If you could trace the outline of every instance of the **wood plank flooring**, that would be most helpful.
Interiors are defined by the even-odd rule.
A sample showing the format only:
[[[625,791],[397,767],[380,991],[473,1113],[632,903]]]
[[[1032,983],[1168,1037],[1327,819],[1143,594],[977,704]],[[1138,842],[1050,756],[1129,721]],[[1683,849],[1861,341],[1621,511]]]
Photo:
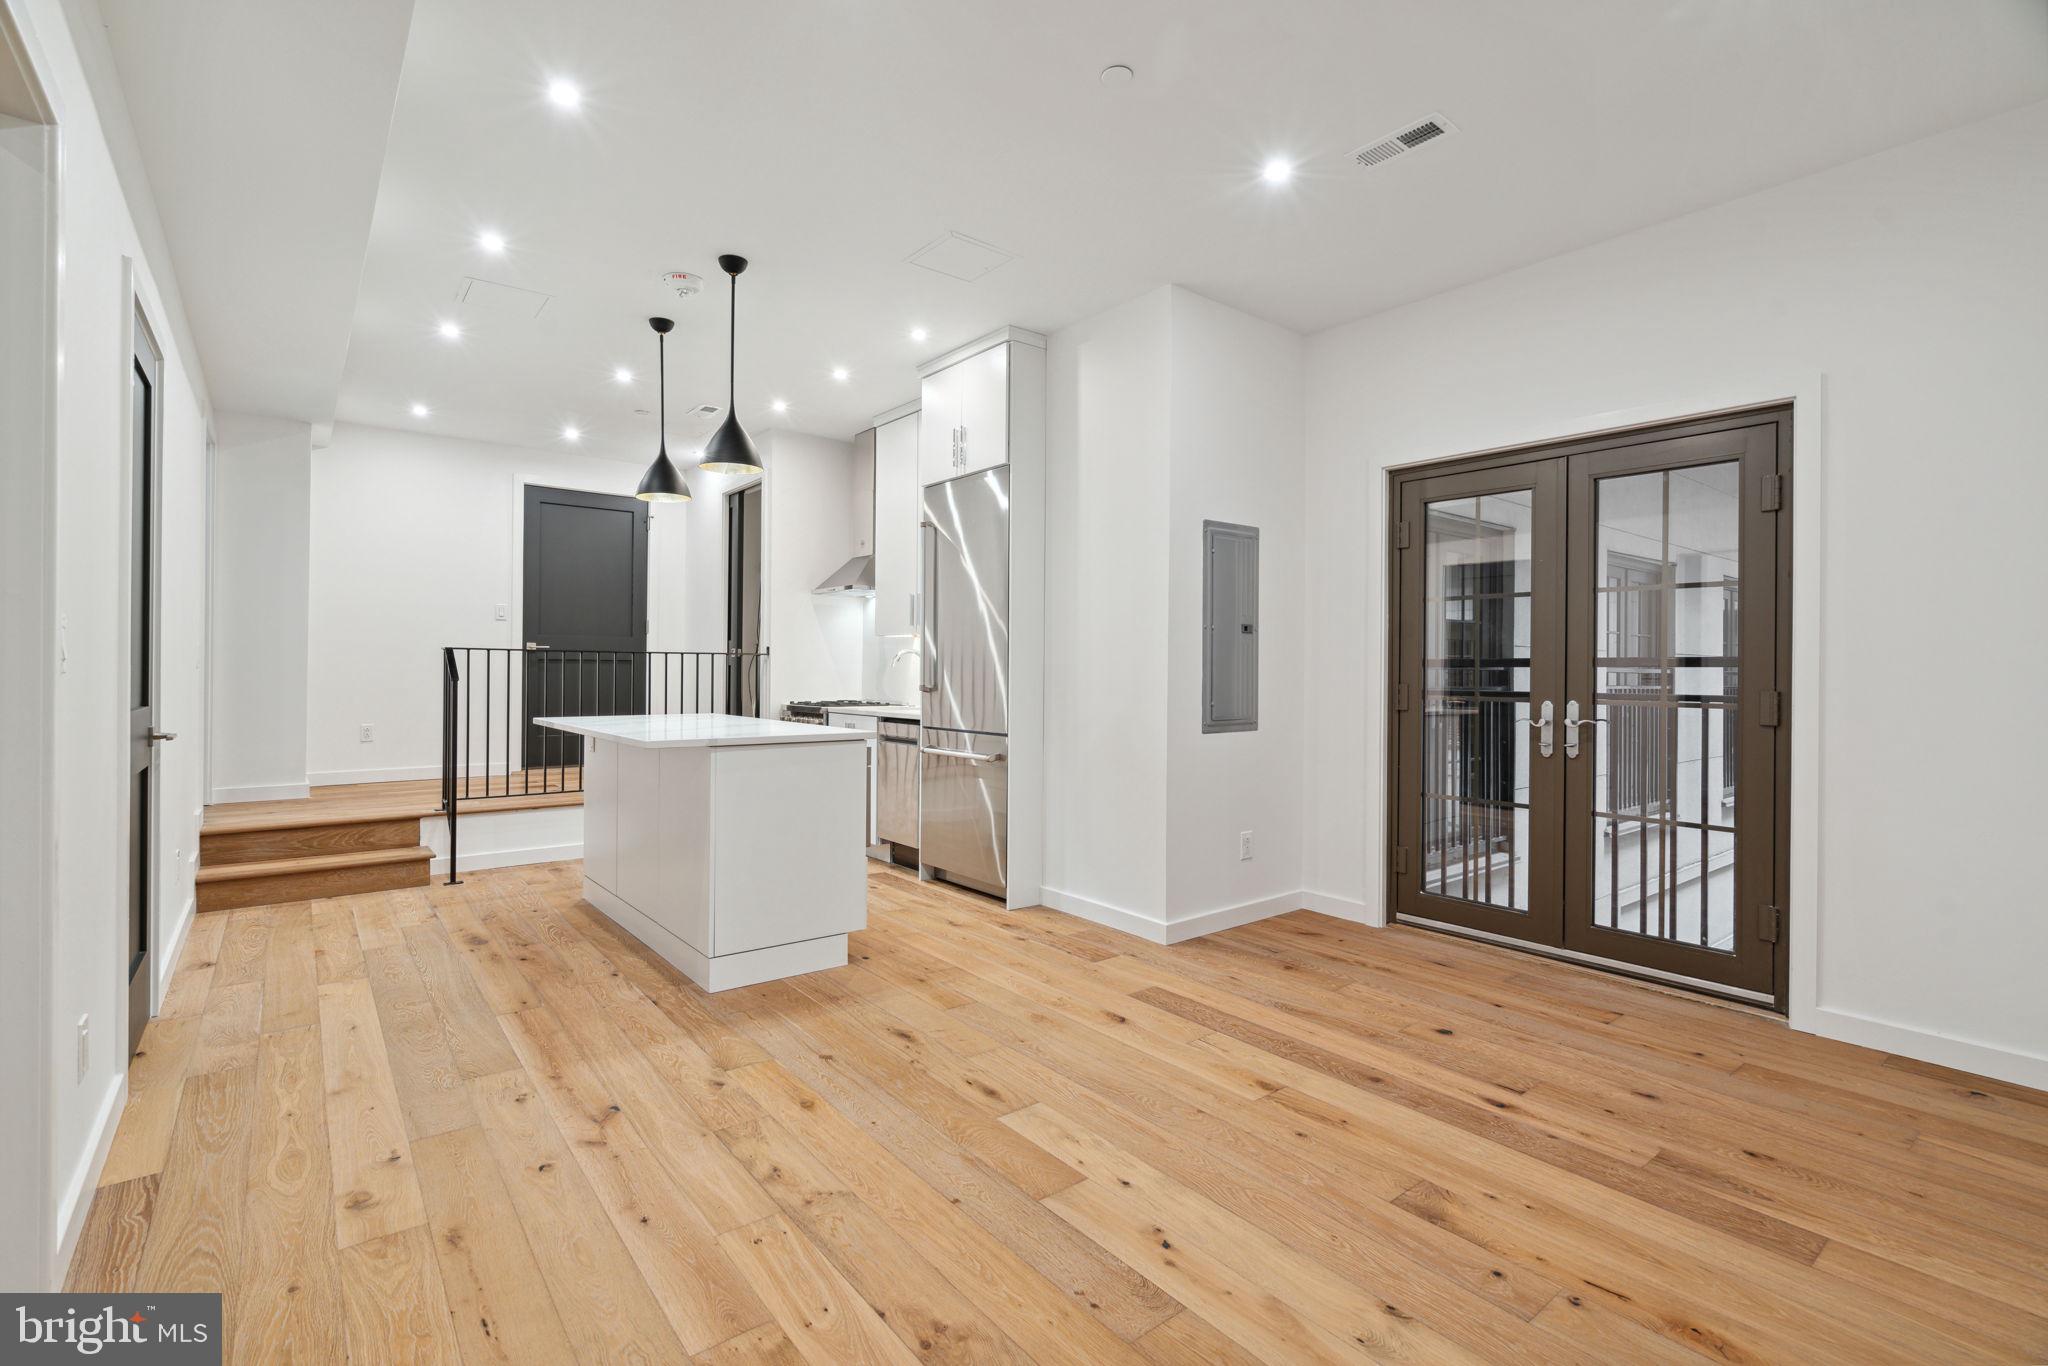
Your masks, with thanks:
[[[231,1361],[530,1361],[1214,1363],[1386,1360],[1916,1362],[2048,1360],[2048,1095],[1790,1032],[1776,1020],[1570,967],[1405,929],[1371,930],[1302,912],[1166,949],[1045,911],[1015,912],[875,866],[870,918],[847,969],[707,997],[580,901],[578,864],[473,873],[466,883],[203,916],[134,1069],[132,1095],[70,1273],[74,1290],[223,1289]]]
[[[210,805],[204,809],[203,829],[208,832],[263,831],[283,825],[374,819],[416,819],[439,813],[442,783],[436,778],[315,786],[308,797]],[[550,769],[473,776],[467,794],[458,794],[464,811],[483,813],[582,804],[579,770]]]

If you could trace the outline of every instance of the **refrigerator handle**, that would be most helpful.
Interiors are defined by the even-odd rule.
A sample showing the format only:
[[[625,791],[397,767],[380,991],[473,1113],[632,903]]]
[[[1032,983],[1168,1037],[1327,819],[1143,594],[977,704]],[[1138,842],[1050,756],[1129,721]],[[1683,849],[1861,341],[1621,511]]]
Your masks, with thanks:
[[[937,565],[937,528],[928,520],[921,520],[920,527],[923,587],[920,611],[920,692],[928,694],[937,692],[937,675],[933,631],[936,615]]]

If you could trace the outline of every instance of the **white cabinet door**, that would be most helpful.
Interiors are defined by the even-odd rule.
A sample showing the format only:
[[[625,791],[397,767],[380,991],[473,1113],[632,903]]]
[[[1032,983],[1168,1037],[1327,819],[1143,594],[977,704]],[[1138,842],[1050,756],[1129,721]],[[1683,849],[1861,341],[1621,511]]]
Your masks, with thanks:
[[[875,633],[882,637],[912,636],[917,630],[914,596],[917,591],[919,496],[918,462],[919,414],[911,413],[876,429],[875,466]]]
[[[862,821],[867,768],[864,747],[849,743],[799,743],[713,749],[712,954],[722,956],[846,933],[865,926],[866,864]]]
[[[918,429],[917,475],[920,487],[940,482],[956,476],[956,437],[960,417],[959,400],[959,369],[957,365],[925,377],[921,386],[921,411]]]
[[[1010,345],[1004,342],[963,361],[951,369],[957,373],[956,390],[958,397],[961,453],[956,465],[956,473],[969,473],[1006,464],[1009,458],[1009,411],[1008,368]]]
[[[871,428],[857,434],[854,440],[855,465],[854,470],[853,528],[855,554],[872,554],[874,550],[876,467],[876,430]]]

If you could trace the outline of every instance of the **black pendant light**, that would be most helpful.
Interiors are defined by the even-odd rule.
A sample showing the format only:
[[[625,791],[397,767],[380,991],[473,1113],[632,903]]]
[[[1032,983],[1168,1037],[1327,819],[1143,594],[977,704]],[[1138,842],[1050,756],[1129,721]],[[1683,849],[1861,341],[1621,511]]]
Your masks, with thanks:
[[[755,446],[737,417],[734,404],[736,369],[736,295],[738,275],[746,270],[749,262],[742,256],[720,255],[718,264],[731,278],[731,298],[729,325],[729,399],[726,417],[705,447],[699,468],[709,472],[725,474],[757,474],[762,472],[763,466]]]
[[[666,451],[665,378],[665,337],[675,324],[669,318],[649,318],[649,324],[658,336],[661,437],[658,453],[639,483],[635,496],[643,502],[674,502],[689,501],[692,496],[682,473]]]

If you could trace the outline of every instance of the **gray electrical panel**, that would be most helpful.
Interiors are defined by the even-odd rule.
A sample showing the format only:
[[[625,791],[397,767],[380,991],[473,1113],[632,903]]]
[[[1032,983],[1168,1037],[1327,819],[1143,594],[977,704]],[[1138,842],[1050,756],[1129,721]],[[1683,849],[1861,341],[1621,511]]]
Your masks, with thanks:
[[[1253,730],[1257,729],[1259,624],[1258,529],[1251,527],[1207,520],[1203,525],[1203,647],[1202,728],[1205,733]]]

